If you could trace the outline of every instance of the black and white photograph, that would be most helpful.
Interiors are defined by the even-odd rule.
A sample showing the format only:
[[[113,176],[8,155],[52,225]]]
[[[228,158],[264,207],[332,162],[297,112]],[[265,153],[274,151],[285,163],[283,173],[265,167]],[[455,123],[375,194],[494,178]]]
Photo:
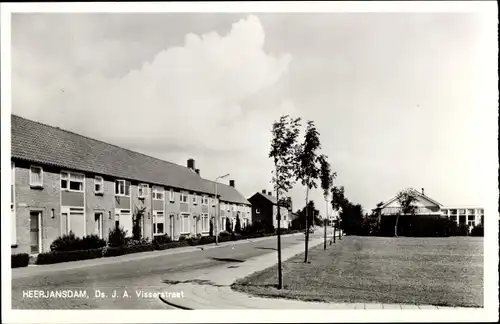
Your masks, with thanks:
[[[358,2],[236,3],[41,3],[1,5],[2,263],[2,323],[27,323],[221,322],[458,321],[498,321],[498,170],[498,29],[496,1]]]

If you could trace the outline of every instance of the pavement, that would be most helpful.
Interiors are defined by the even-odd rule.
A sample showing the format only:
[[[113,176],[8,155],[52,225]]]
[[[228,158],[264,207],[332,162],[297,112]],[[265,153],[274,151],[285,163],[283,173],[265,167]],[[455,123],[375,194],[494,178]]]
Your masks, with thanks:
[[[213,244],[202,246],[178,248],[160,251],[138,253],[115,257],[94,259],[48,265],[33,266],[11,269],[11,300],[13,309],[165,309],[169,307],[153,294],[169,288],[170,283],[195,279],[200,272],[210,272],[217,268],[231,266],[260,255],[264,255],[276,250],[276,236],[220,243],[219,247]],[[83,291],[87,294],[82,298],[73,297],[65,298],[41,298],[35,295],[41,292],[62,292],[69,291]],[[285,248],[304,241],[304,235],[299,233],[282,236],[282,246]],[[172,293],[180,292],[173,288]]]
[[[399,304],[365,303],[342,303],[308,302],[288,299],[266,298],[252,296],[232,290],[231,286],[236,280],[273,266],[277,263],[276,252],[254,257],[232,266],[222,266],[209,271],[199,272],[194,279],[183,281],[173,282],[169,289],[174,289],[183,293],[183,298],[164,296],[158,297],[168,306],[186,310],[201,309],[351,309],[378,309],[405,310],[409,309],[418,310],[463,309],[469,310],[472,308],[448,307],[425,305]],[[282,262],[304,251],[304,244],[300,243],[282,250]],[[314,235],[308,244],[310,248],[323,243],[323,238]]]

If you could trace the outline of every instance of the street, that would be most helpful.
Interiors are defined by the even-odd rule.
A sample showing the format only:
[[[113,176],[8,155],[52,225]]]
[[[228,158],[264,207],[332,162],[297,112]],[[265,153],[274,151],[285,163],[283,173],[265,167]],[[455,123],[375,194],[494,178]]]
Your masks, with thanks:
[[[254,257],[269,253],[276,253],[276,237],[270,237],[262,241],[254,242],[253,241],[210,249],[129,261],[100,265],[96,259],[96,264],[90,267],[39,273],[34,273],[28,276],[17,278],[13,274],[12,287],[12,309],[166,309],[170,308],[152,293],[160,292],[182,295],[172,285],[178,282],[196,280],[198,274],[223,266],[230,267]],[[45,298],[42,294],[49,294],[68,290],[75,292],[85,291],[87,295],[82,298],[59,298],[55,297]],[[292,245],[304,243],[304,235],[282,237],[282,247],[286,248]],[[320,230],[310,235],[310,239],[321,236]]]

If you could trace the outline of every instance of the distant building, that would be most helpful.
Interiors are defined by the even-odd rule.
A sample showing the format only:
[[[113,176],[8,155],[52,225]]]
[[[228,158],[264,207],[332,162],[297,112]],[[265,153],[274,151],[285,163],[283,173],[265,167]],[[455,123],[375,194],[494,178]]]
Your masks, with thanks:
[[[268,223],[272,222],[272,224],[276,229],[277,225],[277,213],[278,209],[276,197],[270,192],[266,192],[266,190],[262,190],[262,192],[258,192],[248,199],[251,205],[252,222],[259,222]],[[291,212],[293,208],[291,198],[287,198],[287,203],[280,206],[280,211],[281,219],[280,228],[288,228],[291,224]]]
[[[457,225],[464,224],[469,226],[469,229],[479,224],[484,224],[484,208],[480,206],[471,206],[467,205],[461,206],[445,206],[424,194],[424,190],[423,187],[421,192],[413,189],[414,193],[418,200],[416,204],[418,208],[415,214],[425,216],[446,217],[454,221],[456,221]],[[377,207],[372,210],[377,217],[381,220],[381,217],[394,215],[401,212],[401,207],[398,202],[396,196],[395,196],[385,202],[380,203]]]

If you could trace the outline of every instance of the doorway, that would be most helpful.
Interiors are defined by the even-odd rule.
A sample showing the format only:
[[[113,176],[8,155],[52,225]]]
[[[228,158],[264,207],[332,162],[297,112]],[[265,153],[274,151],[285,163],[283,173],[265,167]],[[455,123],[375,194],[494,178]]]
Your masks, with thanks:
[[[41,233],[40,229],[41,225],[41,218],[42,212],[40,211],[31,211],[30,214],[30,250],[31,254],[37,254],[41,252]]]
[[[99,236],[99,238],[103,239],[103,212],[95,212],[94,215],[94,233]]]

